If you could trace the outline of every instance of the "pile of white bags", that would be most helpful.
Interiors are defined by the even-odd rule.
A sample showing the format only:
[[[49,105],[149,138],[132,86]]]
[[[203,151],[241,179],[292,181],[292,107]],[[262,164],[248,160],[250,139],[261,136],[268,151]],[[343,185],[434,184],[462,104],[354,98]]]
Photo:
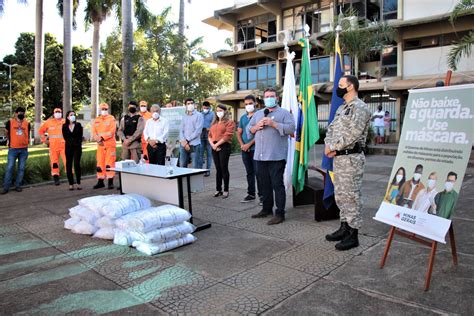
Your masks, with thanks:
[[[121,245],[131,245],[135,247],[140,251],[148,255],[159,253],[193,242],[197,239],[191,233],[195,231],[195,226],[186,221],[191,218],[191,214],[187,211],[172,205],[164,205],[159,207],[152,207],[136,212],[127,214],[116,220],[116,227],[114,239],[114,243]]]
[[[187,211],[172,205],[165,205],[158,207],[151,207],[151,201],[145,197],[135,194],[126,194],[124,195],[107,195],[84,198],[78,201],[78,205],[69,210],[70,218],[65,221],[64,227],[77,234],[92,235],[96,238],[111,240],[116,244],[136,247],[139,251],[149,255],[163,252],[195,241],[196,239],[191,233],[195,231],[195,226],[188,222],[192,215]]]

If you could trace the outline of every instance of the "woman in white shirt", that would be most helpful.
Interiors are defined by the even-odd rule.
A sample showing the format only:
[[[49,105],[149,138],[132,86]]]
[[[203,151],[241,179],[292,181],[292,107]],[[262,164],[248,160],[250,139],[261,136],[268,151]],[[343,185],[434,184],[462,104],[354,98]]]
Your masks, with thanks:
[[[435,206],[434,198],[438,192],[436,189],[436,184],[437,176],[436,172],[431,172],[428,178],[427,184],[425,188],[418,193],[414,203],[412,209],[426,213],[433,213]]]
[[[151,105],[150,111],[152,115],[152,118],[146,121],[144,132],[143,131],[144,138],[147,142],[147,147],[149,162],[151,164],[165,165],[166,149],[166,144],[168,136],[169,128],[169,122],[164,118],[160,116],[161,108],[157,104]]]

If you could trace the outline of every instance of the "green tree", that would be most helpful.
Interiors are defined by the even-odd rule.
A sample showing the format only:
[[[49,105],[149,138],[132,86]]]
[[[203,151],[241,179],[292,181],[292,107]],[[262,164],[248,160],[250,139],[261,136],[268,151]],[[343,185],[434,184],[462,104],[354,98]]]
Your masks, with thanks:
[[[474,45],[474,31],[471,30],[469,33],[462,37],[460,41],[453,46],[450,51],[448,57],[448,63],[450,68],[457,71],[457,67],[462,57],[469,57],[472,52],[472,48]],[[454,27],[455,20],[460,16],[474,13],[474,0],[461,0],[454,8],[450,18],[451,22]]]

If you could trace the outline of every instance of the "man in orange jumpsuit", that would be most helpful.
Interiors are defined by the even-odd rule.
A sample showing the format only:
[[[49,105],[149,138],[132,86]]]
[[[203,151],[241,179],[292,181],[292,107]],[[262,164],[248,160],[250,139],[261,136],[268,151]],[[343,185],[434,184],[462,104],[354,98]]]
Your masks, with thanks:
[[[147,101],[141,100],[139,103],[140,110],[140,114],[143,118],[145,122],[151,118],[152,118],[152,114],[148,111],[148,105]],[[141,141],[142,147],[142,151],[144,159],[148,162],[147,142],[142,133]]]
[[[116,172],[112,171],[108,171],[105,169],[115,167],[116,155],[116,142],[115,138],[116,126],[116,122],[114,117],[108,113],[109,107],[107,103],[100,103],[100,114],[94,121],[91,128],[92,138],[98,143],[96,156],[97,164],[97,173],[98,183],[92,188],[97,189],[105,187],[104,179],[108,178],[108,189],[114,189],[113,178]]]
[[[42,142],[43,142],[49,146],[50,158],[51,169],[51,173],[53,177],[55,185],[60,185],[60,180],[59,157],[62,158],[64,169],[66,165],[65,146],[65,142],[62,133],[62,125],[64,124],[64,120],[62,117],[62,109],[58,108],[54,109],[53,117],[50,118],[42,124],[39,130],[39,134],[41,137]]]

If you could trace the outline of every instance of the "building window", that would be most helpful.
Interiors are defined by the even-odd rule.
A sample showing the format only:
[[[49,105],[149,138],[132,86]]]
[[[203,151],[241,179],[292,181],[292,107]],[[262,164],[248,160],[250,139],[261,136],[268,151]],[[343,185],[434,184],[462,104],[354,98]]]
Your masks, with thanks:
[[[382,77],[393,77],[397,76],[397,46],[395,45],[389,45],[391,46],[386,46],[383,50],[381,56],[382,63],[382,67],[381,74],[382,72]]]
[[[379,21],[384,20],[397,19],[398,5],[398,0],[358,0],[338,5],[336,9],[338,13],[341,9],[346,15],[349,12],[354,12],[360,18],[367,21]]]
[[[460,39],[469,33],[469,31],[459,31],[461,32],[444,34],[419,38],[404,40],[404,51],[427,48],[443,46],[452,45],[460,41]]]
[[[317,50],[313,49],[310,54],[311,58],[310,64],[311,68],[311,79],[313,84],[325,82],[330,82],[330,56],[319,56]],[[301,51],[297,51],[295,56],[294,63],[295,83],[299,85],[301,70]],[[285,75],[286,69],[286,62],[283,62],[281,68],[282,66],[282,85],[284,82]]]
[[[276,82],[276,63],[266,58],[262,58],[257,60],[241,61],[238,62],[238,67],[237,90],[257,89],[261,89],[265,87],[271,86],[275,86]]]
[[[320,4],[310,4],[310,5],[294,7],[283,11],[283,29],[287,30],[291,30],[292,38],[296,40],[302,38],[304,35],[304,25],[308,24],[310,28],[310,33],[327,32],[331,30],[331,25],[333,18],[332,11],[329,7],[321,9]]]
[[[397,19],[398,4],[398,0],[383,0],[383,20],[396,19]]]
[[[260,16],[244,20],[238,22],[237,29],[237,43],[242,45],[242,48],[245,49],[253,48],[262,43],[269,42],[276,42],[276,20],[275,16],[270,14]]]

